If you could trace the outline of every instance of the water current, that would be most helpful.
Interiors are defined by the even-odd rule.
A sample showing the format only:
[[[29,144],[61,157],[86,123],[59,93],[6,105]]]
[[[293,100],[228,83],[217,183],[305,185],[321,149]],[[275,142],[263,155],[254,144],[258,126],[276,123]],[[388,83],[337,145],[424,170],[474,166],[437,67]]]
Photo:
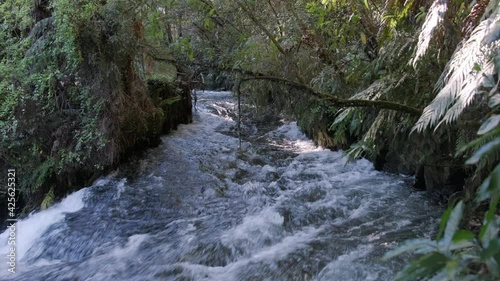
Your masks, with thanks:
[[[260,114],[247,105],[242,127],[243,143],[239,152],[236,128],[235,100],[229,92],[198,92],[198,103],[193,124],[182,125],[174,132],[162,138],[162,145],[146,152],[142,159],[126,165],[90,186],[74,193],[48,209],[34,213],[17,223],[17,262],[15,275],[7,272],[7,230],[0,237],[0,280],[44,280],[211,280],[215,281],[264,280],[390,280],[408,261],[408,257],[382,262],[383,254],[405,239],[433,236],[441,210],[422,193],[410,189],[411,178],[375,171],[370,161],[362,159],[346,164],[345,153],[327,150],[317,146],[300,131],[295,122],[288,121],[276,115]]]

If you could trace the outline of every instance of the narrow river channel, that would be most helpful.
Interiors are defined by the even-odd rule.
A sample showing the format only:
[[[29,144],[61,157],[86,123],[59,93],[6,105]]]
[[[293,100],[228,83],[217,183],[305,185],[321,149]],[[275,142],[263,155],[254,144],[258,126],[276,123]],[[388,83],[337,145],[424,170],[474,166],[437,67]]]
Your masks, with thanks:
[[[247,106],[243,124],[243,150],[239,153],[235,119],[235,100],[229,92],[198,92],[198,103],[194,123],[180,126],[178,130],[162,138],[162,144],[146,153],[141,161],[128,164],[89,187],[74,193],[49,209],[33,214],[17,224],[17,273],[13,275],[7,273],[7,231],[0,235],[0,256],[6,261],[0,263],[0,279],[33,281],[42,280],[211,280],[215,281],[286,280],[390,280],[407,262],[408,257],[382,263],[381,256],[399,242],[409,238],[433,236],[441,209],[429,200],[424,193],[414,191],[408,186],[412,178],[375,171],[371,163],[363,159],[347,164],[343,153],[322,149],[304,136],[295,123],[264,114],[257,114]]]

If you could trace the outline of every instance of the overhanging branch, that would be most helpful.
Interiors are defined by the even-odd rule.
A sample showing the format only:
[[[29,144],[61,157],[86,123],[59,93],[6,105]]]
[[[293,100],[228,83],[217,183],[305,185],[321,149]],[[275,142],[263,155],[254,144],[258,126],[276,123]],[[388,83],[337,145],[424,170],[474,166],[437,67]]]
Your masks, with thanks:
[[[422,110],[420,109],[397,103],[387,101],[356,99],[340,99],[334,96],[317,91],[311,87],[302,83],[284,78],[274,76],[270,76],[262,73],[253,72],[248,70],[237,68],[225,68],[215,65],[210,65],[209,67],[220,71],[231,72],[236,72],[241,74],[247,76],[238,80],[236,90],[239,94],[241,83],[252,80],[265,80],[283,84],[294,88],[303,90],[309,94],[330,104],[340,107],[365,107],[392,110],[409,114],[418,117],[422,115]],[[190,62],[191,64],[198,65],[203,65],[195,62]]]
[[[414,116],[419,116],[422,114],[422,110],[405,105],[388,101],[356,99],[340,99],[331,95],[319,92],[308,86],[298,82],[279,77],[270,76],[254,73],[254,77],[246,77],[239,80],[237,84],[237,90],[239,93],[242,82],[253,80],[265,80],[284,84],[285,85],[304,90],[313,96],[333,105],[341,107],[368,107],[373,108],[395,110],[395,111],[407,113]],[[246,71],[248,75],[248,71]]]

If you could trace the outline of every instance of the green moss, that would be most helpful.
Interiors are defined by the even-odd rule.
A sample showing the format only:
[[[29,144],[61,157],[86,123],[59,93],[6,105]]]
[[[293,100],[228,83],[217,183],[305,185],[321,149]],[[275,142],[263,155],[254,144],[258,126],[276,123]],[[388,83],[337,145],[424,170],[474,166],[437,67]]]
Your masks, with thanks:
[[[54,187],[51,187],[49,191],[49,192],[46,193],[42,202],[40,206],[41,210],[46,209],[51,206],[54,202],[55,198],[54,191]]]
[[[174,82],[177,76],[177,69],[175,65],[171,63],[160,61],[155,61],[151,64],[153,64],[152,68],[152,72],[148,75],[148,79],[157,80],[164,82],[170,83]]]

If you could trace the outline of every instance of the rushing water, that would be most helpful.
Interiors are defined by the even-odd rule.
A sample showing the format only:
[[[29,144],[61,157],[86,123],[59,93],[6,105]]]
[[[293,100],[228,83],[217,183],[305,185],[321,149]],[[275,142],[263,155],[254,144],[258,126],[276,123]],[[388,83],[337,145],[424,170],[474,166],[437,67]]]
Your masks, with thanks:
[[[412,191],[408,186],[409,178],[375,171],[366,159],[347,164],[343,152],[333,152],[317,147],[300,132],[296,124],[272,116],[252,115],[248,110],[243,127],[243,151],[239,153],[234,114],[235,101],[228,92],[199,92],[198,108],[194,124],[181,126],[174,134],[163,137],[163,144],[147,153],[144,159],[98,181],[92,186],[74,193],[49,209],[33,214],[17,224],[17,274],[7,273],[7,231],[0,235],[0,256],[6,261],[0,263],[0,280],[215,280],[390,280],[406,263],[405,258],[382,263],[381,256],[399,242],[409,238],[430,236],[435,228],[440,209],[426,199],[425,194]]]

